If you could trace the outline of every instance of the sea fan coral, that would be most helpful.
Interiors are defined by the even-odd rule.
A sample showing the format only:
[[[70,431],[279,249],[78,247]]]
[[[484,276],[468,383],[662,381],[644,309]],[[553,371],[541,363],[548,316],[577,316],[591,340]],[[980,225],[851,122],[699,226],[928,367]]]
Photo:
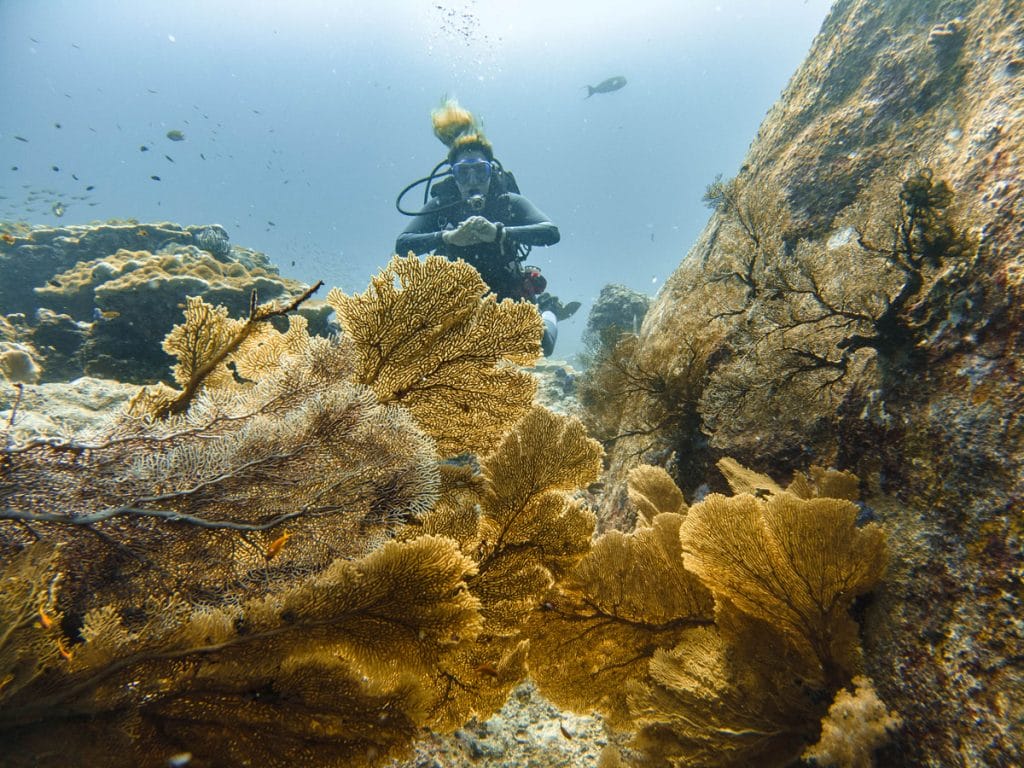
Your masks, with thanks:
[[[597,479],[602,453],[577,422],[537,408],[503,431],[477,413],[499,400],[524,415],[533,386],[505,361],[535,356],[540,334],[536,313],[494,303],[461,266],[434,259],[428,265],[398,264],[407,280],[399,296],[384,289],[395,273],[381,277],[376,303],[371,294],[338,303],[378,325],[336,340],[309,337],[300,319],[282,334],[263,321],[290,309],[251,305],[248,319],[239,321],[197,299],[165,344],[177,356],[176,381],[183,389],[146,390],[121,417],[91,435],[7,445],[0,453],[0,573],[8,587],[0,597],[0,733],[11,765],[156,765],[187,751],[196,765],[375,765],[407,748],[420,727],[450,728],[498,706],[525,672],[526,645],[519,628],[552,583],[586,553],[595,520],[570,492]],[[480,387],[464,398],[463,420],[448,419],[449,446],[493,445],[478,458],[484,474],[438,467],[436,444],[417,426],[433,393],[412,394],[423,383],[448,391]],[[460,286],[455,302],[435,296],[437,285]],[[412,383],[406,393],[395,392],[395,382]]]

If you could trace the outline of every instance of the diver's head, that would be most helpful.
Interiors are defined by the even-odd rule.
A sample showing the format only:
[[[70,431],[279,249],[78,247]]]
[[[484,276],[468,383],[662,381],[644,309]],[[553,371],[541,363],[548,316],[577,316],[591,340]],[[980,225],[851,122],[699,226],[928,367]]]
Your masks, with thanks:
[[[480,123],[469,111],[459,105],[455,99],[447,99],[440,107],[432,112],[431,117],[435,134],[448,148],[448,160],[462,199],[476,212],[483,208],[490,182],[494,157],[493,148],[483,133]]]
[[[468,145],[452,151],[450,158],[452,173],[462,198],[473,211],[483,210],[490,184],[493,168],[492,162],[493,156],[478,146]]]

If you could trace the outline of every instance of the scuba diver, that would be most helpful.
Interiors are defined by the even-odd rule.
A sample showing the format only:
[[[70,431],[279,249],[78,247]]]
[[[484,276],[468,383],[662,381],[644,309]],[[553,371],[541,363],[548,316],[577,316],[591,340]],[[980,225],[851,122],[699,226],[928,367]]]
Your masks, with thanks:
[[[557,298],[545,292],[546,280],[537,267],[522,265],[533,246],[553,245],[561,239],[558,228],[526,198],[521,195],[513,176],[495,159],[492,146],[484,136],[473,115],[451,99],[431,114],[435,134],[448,148],[448,155],[428,176],[409,185],[399,194],[395,205],[401,213],[416,217],[396,240],[396,252],[420,255],[431,251],[451,259],[461,258],[476,268],[484,281],[499,299],[525,300],[537,304],[544,321],[542,347],[545,357],[552,354],[557,336],[557,322],[568,318],[580,307],[579,301],[563,306]],[[401,200],[408,191],[422,183],[426,184],[423,209],[412,212],[401,209]],[[451,168],[448,172],[437,173],[445,163]]]

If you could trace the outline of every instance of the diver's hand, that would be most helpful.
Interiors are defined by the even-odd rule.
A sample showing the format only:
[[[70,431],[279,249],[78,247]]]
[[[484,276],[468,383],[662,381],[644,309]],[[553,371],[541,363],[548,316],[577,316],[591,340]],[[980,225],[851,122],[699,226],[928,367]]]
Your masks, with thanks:
[[[475,216],[468,219],[466,223],[471,223],[472,229],[477,238],[477,242],[489,243],[494,242],[497,236],[497,225],[485,218],[480,216]]]
[[[467,246],[482,243],[494,242],[497,236],[497,225],[481,216],[472,216],[460,223],[455,229],[443,231],[441,236],[444,243],[456,246]]]

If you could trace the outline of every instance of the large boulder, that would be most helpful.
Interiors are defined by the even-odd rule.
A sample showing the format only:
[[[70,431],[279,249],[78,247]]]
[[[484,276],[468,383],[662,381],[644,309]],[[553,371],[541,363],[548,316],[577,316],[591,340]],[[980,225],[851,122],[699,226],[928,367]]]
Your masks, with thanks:
[[[681,430],[677,421],[616,442],[603,516],[624,528],[632,524],[624,503],[624,474],[638,463],[665,463],[689,496],[726,487],[713,462],[724,455],[776,478],[816,463],[854,471],[863,481],[864,517],[880,520],[890,532],[891,566],[885,583],[864,606],[865,666],[884,701],[900,713],[905,725],[880,761],[886,765],[1024,765],[1024,637],[1021,578],[1024,568],[1024,419],[1020,360],[1024,351],[1024,25],[1019,6],[991,0],[972,2],[837,0],[806,60],[765,120],[736,178],[710,185],[707,199],[715,209],[704,232],[653,303],[641,331],[636,369],[666,376],[695,371],[697,425]],[[624,409],[643,413],[661,393],[640,391]]]

